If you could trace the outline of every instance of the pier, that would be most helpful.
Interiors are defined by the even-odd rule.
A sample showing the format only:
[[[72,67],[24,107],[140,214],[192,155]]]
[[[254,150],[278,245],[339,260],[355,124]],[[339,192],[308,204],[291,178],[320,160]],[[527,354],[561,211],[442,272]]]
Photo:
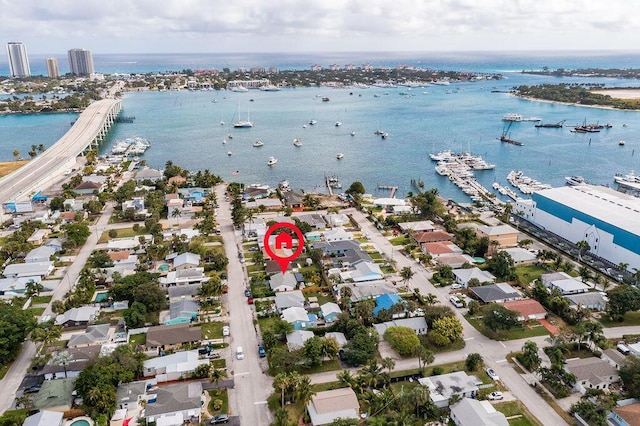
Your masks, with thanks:
[[[82,112],[67,133],[41,154],[20,168],[0,180],[0,204],[27,198],[30,192],[49,186],[57,176],[61,175],[64,171],[76,166],[76,157],[92,149],[96,149],[106,136],[121,109],[121,101],[113,99],[104,99],[91,104]]]
[[[414,188],[420,195],[424,190],[424,183],[422,180],[418,179],[412,178],[410,182],[413,189]]]
[[[328,192],[330,196],[333,196],[333,192],[329,176],[326,176],[325,174],[325,181]]]
[[[398,188],[397,186],[385,185],[377,185],[377,189],[380,190],[390,190],[390,193],[389,198],[394,198]]]

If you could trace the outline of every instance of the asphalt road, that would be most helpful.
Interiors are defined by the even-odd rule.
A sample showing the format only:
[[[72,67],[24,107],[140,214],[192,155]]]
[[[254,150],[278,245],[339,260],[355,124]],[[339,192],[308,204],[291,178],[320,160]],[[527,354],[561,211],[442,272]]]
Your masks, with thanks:
[[[231,361],[228,365],[227,372],[235,378],[235,388],[228,391],[231,414],[240,416],[240,424],[246,425],[267,426],[272,422],[271,414],[267,406],[266,399],[272,392],[272,378],[263,373],[264,362],[258,355],[257,349],[258,345],[257,325],[254,326],[254,313],[253,306],[248,304],[244,292],[248,280],[245,269],[238,259],[239,247],[242,238],[235,236],[231,215],[231,206],[229,202],[224,201],[225,186],[219,184],[216,188],[216,193],[219,206],[217,219],[224,242],[225,253],[229,260],[227,269],[229,290],[228,291],[228,311],[230,331],[230,341]],[[239,345],[244,349],[244,359],[240,360],[236,359],[236,350]]]

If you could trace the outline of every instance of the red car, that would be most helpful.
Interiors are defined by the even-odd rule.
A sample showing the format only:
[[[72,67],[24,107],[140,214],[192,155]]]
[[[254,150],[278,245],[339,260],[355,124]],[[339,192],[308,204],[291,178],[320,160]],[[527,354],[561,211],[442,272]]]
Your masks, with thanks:
[[[248,304],[250,304],[250,305],[254,303],[254,299],[250,297],[250,298],[247,299]]]

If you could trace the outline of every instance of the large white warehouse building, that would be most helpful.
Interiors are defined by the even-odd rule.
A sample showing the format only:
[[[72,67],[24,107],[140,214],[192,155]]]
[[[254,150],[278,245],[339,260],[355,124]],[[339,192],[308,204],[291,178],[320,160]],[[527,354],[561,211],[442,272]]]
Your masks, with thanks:
[[[615,264],[627,263],[630,271],[634,268],[640,269],[640,199],[606,187],[587,185],[554,188],[534,193],[531,199],[520,199],[516,201],[514,212],[519,212],[522,217],[542,228],[574,243],[584,239],[591,246],[591,252]]]

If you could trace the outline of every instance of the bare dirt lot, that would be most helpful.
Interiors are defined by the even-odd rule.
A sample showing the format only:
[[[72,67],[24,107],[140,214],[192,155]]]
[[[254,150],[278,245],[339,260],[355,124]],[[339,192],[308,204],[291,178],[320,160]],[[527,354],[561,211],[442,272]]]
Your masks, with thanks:
[[[594,93],[611,96],[612,98],[623,99],[640,99],[640,89],[612,89],[610,90],[595,90],[590,92]]]
[[[0,162],[0,177],[4,176],[19,168],[28,162],[28,160],[22,160],[20,161]]]

